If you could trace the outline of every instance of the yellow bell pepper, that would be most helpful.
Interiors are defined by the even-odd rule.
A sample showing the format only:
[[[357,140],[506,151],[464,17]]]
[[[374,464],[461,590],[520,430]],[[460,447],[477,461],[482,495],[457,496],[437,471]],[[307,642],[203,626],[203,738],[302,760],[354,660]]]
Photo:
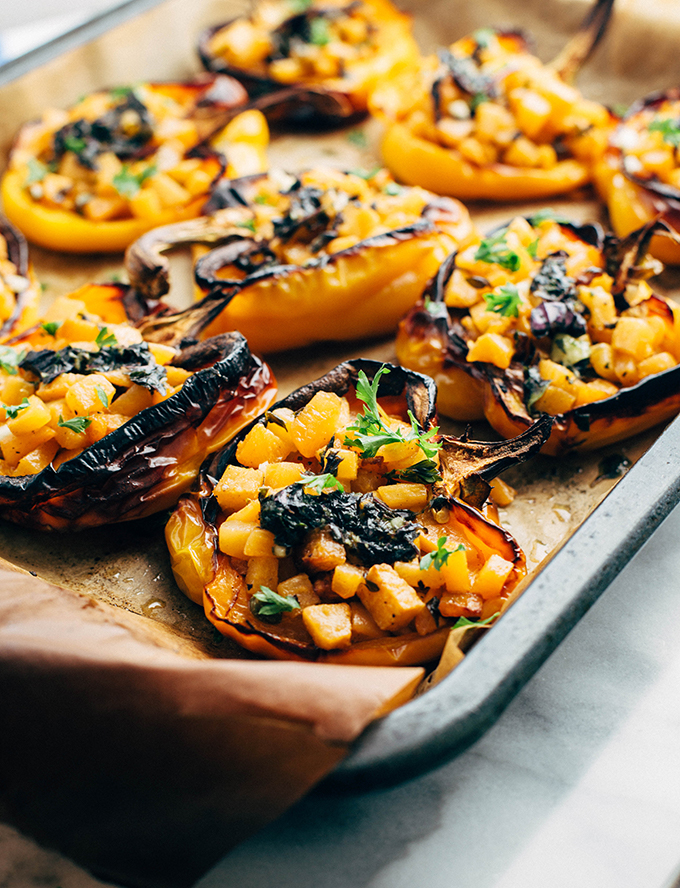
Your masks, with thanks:
[[[119,89],[89,94],[67,111],[52,110],[39,122],[28,124],[20,131],[0,187],[5,214],[34,244],[65,252],[120,252],[148,229],[198,216],[214,185],[226,169],[228,175],[247,175],[267,169],[268,124],[260,112],[251,110],[223,124],[247,98],[244,90],[235,82],[220,76],[184,84],[140,84],[131,89]]]
[[[604,106],[587,100],[556,71],[528,53],[524,39],[517,33],[482,29],[423,60],[418,73],[408,70],[376,90],[370,98],[370,110],[387,125],[382,147],[385,163],[398,180],[462,199],[528,200],[566,193],[591,181],[593,163],[602,153],[613,118]],[[561,158],[557,145],[569,155]]]

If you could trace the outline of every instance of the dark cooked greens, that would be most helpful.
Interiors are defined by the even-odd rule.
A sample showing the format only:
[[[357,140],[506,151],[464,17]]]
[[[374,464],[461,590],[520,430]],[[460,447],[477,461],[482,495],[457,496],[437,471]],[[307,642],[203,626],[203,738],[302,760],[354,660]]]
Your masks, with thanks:
[[[414,541],[421,531],[413,513],[407,510],[392,509],[370,494],[344,493],[335,490],[322,494],[306,493],[304,482],[299,482],[270,495],[260,494],[261,526],[274,534],[276,544],[288,548],[300,545],[310,530],[324,527],[337,542],[342,542],[349,553],[367,565],[411,560],[418,553]]]
[[[167,389],[167,374],[165,368],[156,362],[146,342],[124,347],[105,346],[94,352],[69,346],[57,351],[52,350],[30,351],[21,361],[19,366],[35,375],[44,383],[49,383],[63,373],[93,374],[116,370],[125,371],[132,381],[152,391],[157,391],[164,395]]]

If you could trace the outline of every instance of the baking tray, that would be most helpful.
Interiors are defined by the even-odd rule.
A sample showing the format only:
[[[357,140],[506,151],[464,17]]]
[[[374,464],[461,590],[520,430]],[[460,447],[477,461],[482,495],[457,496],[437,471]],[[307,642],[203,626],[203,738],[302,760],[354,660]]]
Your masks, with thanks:
[[[662,434],[647,435],[622,448],[635,464],[604,498],[602,488],[587,501],[588,516],[573,533],[546,533],[545,552],[550,554],[503,619],[472,648],[463,662],[449,675],[410,702],[369,726],[354,744],[350,753],[324,782],[326,787],[352,789],[394,783],[416,776],[463,751],[486,731],[518,692],[680,499],[680,421],[673,422]],[[152,53],[151,61],[131,53],[128,80],[179,77],[199,69],[192,59],[192,39],[202,25],[229,17],[214,2],[192,3],[182,0],[130,0],[18,59],[0,67],[0,113],[9,87],[25,80],[25,118],[63,95],[64,85],[40,76],[44,66],[72,51],[81,51],[87,70],[88,50],[99,38],[109,40],[109,52],[114,51],[118,30],[136,17],[169,9],[170,15],[154,18],[156,28],[165,19],[174,21],[174,43],[153,30],[155,46],[173,46],[167,54]],[[536,4],[491,4],[482,11],[431,2],[416,22],[416,32],[426,50],[436,38],[445,43],[479,25],[509,23],[532,27],[544,57],[555,53],[565,36]],[[646,58],[645,81],[630,76],[620,62],[601,49],[595,59],[588,96],[627,102],[656,85],[670,83],[674,75],[662,63],[664,52]],[[346,356],[361,354],[389,359],[390,344],[372,343],[362,346],[353,343],[275,358],[272,362],[278,375],[292,383],[296,373],[319,373]],[[300,141],[300,136],[283,136],[274,147],[275,158],[295,157],[297,166],[321,157],[340,165],[348,155],[347,145],[338,150],[340,136],[326,135]],[[526,518],[533,489],[544,491],[561,473],[546,459],[533,475],[516,534],[529,540],[533,525]],[[581,488],[593,488],[597,481],[597,457],[571,459],[570,475],[583,474]],[[580,0],[565,4],[558,1],[563,31],[573,30],[588,5]],[[36,250],[38,274],[42,264],[55,292],[69,290],[60,276],[63,262],[50,263]],[[644,17],[636,22],[614,22],[614,46],[635,30],[639,34],[652,27]],[[119,263],[85,259],[80,262],[82,282]],[[477,207],[480,219],[506,218],[509,208],[492,211]],[[6,557],[18,540],[9,531],[0,543]],[[565,205],[585,217],[594,211],[593,203],[580,205]],[[670,274],[664,281],[671,293],[676,289],[677,279]],[[111,85],[110,72],[104,70],[99,86]],[[178,27],[177,10],[184,10],[178,19],[193,22],[189,27]],[[69,85],[71,100],[82,90],[76,83]],[[481,18],[489,7],[498,9],[493,19]],[[540,560],[541,552],[533,557],[534,566]],[[564,209],[563,201],[549,202]],[[411,10],[422,13],[424,4]]]

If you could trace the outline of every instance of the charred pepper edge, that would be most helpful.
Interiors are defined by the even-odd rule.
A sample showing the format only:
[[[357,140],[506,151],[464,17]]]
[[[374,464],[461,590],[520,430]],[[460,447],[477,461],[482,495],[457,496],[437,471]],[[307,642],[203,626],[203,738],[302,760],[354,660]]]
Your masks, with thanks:
[[[153,459],[153,453],[146,452],[149,440],[168,434],[172,438],[180,431],[198,426],[209,414],[230,386],[238,387],[245,377],[264,375],[265,390],[271,379],[268,369],[251,354],[243,337],[236,333],[222,336],[225,343],[230,342],[230,351],[214,365],[198,371],[185,382],[180,391],[158,404],[147,408],[74,458],[64,463],[56,470],[51,465],[36,475],[0,478],[0,511],[24,514],[28,524],[35,526],[36,522],[31,520],[31,510],[48,507],[50,514],[60,515],[59,505],[50,509],[51,499],[64,497],[84,487],[100,489],[109,480],[121,480],[121,472],[125,466],[138,471],[138,466],[130,465],[134,461]],[[146,487],[134,484],[132,492],[140,493]],[[77,519],[78,515],[72,516],[66,507],[64,517]]]

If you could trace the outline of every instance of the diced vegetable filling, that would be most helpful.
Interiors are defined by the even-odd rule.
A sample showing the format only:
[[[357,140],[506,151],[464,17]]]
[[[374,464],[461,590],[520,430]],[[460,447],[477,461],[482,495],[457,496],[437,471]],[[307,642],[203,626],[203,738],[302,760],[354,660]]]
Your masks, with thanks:
[[[275,265],[312,265],[321,263],[324,257],[352,247],[365,239],[411,225],[421,220],[423,211],[433,199],[432,194],[421,188],[399,186],[392,179],[387,170],[379,168],[372,171],[357,170],[346,173],[323,167],[300,173],[298,178],[276,170],[252,185],[247,194],[249,208],[225,209],[225,219],[232,219],[247,234],[248,230],[266,243],[265,249],[258,245],[251,252],[241,255],[234,264],[223,269],[219,275],[237,279],[260,269]]]
[[[78,299],[62,297],[55,301],[45,316],[41,325],[25,335],[18,344],[0,346],[0,474],[7,476],[35,475],[50,465],[56,468],[125,423],[144,409],[160,402],[179,390],[191,373],[168,364],[178,352],[172,347],[144,343],[138,330],[126,324],[105,324]]]
[[[281,2],[257,2],[249,18],[239,18],[217,31],[210,40],[209,49],[212,55],[222,58],[229,66],[271,78],[283,84],[312,83],[348,76],[351,80],[353,67],[365,76],[365,67],[382,50],[381,20],[385,15],[384,4],[369,2],[344,3],[340,0],[281,0]],[[396,23],[399,19],[396,10],[390,10]]]
[[[467,525],[456,521],[441,501],[433,508],[433,483],[439,482],[439,443],[434,436],[437,429],[425,431],[392,400],[378,402],[377,391],[383,368],[370,384],[361,372],[356,390],[343,397],[321,390],[298,412],[276,407],[252,428],[236,448],[236,463],[227,467],[213,492],[221,510],[218,526],[218,547],[244,579],[252,615],[264,622],[279,622],[285,635],[285,625],[301,624],[316,647],[328,651],[346,649],[359,642],[397,635],[426,636],[461,619],[487,621],[500,611],[513,583],[515,564],[494,550]],[[409,480],[421,476],[428,481]]]
[[[39,121],[23,127],[11,155],[11,168],[23,171],[24,187],[31,200],[46,208],[73,212],[94,223],[132,218],[154,219],[167,210],[183,210],[208,195],[222,168],[216,153],[191,152],[205,137],[205,128],[201,129],[199,102],[206,91],[175,84],[140,83],[132,87],[96,92],[84,97],[67,110],[48,109]],[[263,171],[262,152],[269,138],[266,122],[259,112],[250,111],[235,118],[211,140],[215,149],[229,154],[229,175],[245,175]]]
[[[388,86],[376,99],[377,105],[388,117],[402,119],[414,134],[448,149],[474,167],[485,168],[498,163],[520,168],[550,170],[568,155],[587,163],[603,153],[610,126],[610,114],[604,106],[586,99],[553,70],[527,51],[524,40],[516,34],[483,28],[425,59],[418,81]]]
[[[623,121],[610,141],[622,151],[624,169],[635,177],[655,179],[680,190],[680,161],[678,157],[678,148],[680,144],[680,99],[665,98],[661,102],[650,103]]]
[[[525,403],[531,411],[557,415],[582,405],[614,395],[622,387],[631,387],[646,377],[675,366],[680,358],[680,343],[671,306],[654,295],[644,279],[628,282],[623,299],[617,302],[612,292],[614,281],[605,269],[606,262],[600,249],[579,238],[573,231],[543,213],[529,221],[518,216],[505,228],[461,252],[445,293],[445,303],[460,319],[468,344],[467,362],[486,362],[506,371],[528,338],[537,351],[525,372]]]

